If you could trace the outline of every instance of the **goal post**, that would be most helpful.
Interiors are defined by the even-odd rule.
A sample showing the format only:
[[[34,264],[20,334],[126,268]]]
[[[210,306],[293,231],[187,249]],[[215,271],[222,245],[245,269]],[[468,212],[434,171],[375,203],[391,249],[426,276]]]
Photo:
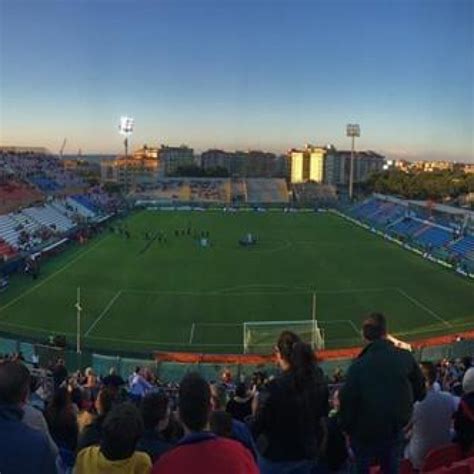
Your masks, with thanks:
[[[270,353],[275,345],[281,332],[287,330],[294,332],[305,342],[309,344],[316,350],[324,349],[324,333],[319,327],[316,319],[311,320],[291,321],[269,321],[243,322],[243,348],[245,354],[261,354]]]

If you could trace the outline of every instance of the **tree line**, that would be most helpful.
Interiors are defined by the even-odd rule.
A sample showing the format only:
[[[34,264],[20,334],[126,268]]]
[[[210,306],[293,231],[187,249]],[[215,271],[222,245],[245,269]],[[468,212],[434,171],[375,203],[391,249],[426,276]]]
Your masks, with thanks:
[[[423,200],[432,199],[437,201],[456,198],[467,193],[474,192],[474,174],[467,174],[461,171],[412,172],[405,172],[398,170],[388,170],[379,173],[373,174],[366,183],[367,191],[400,196],[409,199],[418,199]]]

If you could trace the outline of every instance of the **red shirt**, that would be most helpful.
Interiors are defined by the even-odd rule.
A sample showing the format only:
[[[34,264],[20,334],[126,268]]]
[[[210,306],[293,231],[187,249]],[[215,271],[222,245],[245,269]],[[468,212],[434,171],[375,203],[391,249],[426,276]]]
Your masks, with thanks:
[[[218,437],[210,433],[196,433],[186,437],[175,447],[160,457],[153,467],[151,474],[259,474],[258,468],[251,453],[239,442],[224,438]]]

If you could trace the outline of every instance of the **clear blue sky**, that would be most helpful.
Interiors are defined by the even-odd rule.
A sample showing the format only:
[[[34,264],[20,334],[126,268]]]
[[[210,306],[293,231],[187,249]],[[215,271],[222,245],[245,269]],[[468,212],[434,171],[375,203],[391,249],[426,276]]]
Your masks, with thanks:
[[[0,140],[2,144],[43,145],[57,152],[64,137],[68,137],[67,153],[118,152],[122,144],[116,128],[121,114],[132,115],[137,123],[131,147],[144,143],[188,144],[198,150],[210,147],[237,148],[261,148],[281,152],[308,142],[322,144],[330,142],[341,148],[349,145],[343,133],[346,122],[359,121],[363,134],[357,146],[377,150],[393,157],[428,158],[474,161],[474,33],[473,0],[36,0],[0,0]]]

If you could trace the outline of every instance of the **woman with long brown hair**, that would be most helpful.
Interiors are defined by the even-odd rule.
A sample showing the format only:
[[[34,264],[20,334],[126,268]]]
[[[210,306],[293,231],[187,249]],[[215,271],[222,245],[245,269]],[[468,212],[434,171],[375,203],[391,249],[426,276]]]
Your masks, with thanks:
[[[322,419],[328,415],[328,391],[322,370],[317,366],[312,348],[301,340],[299,336],[289,331],[283,331],[279,338],[275,350],[278,365],[282,370],[281,375],[270,381],[258,395],[257,406],[253,424],[253,432],[259,446],[260,456],[259,463],[262,474],[313,474],[318,472],[318,460],[323,437]]]

